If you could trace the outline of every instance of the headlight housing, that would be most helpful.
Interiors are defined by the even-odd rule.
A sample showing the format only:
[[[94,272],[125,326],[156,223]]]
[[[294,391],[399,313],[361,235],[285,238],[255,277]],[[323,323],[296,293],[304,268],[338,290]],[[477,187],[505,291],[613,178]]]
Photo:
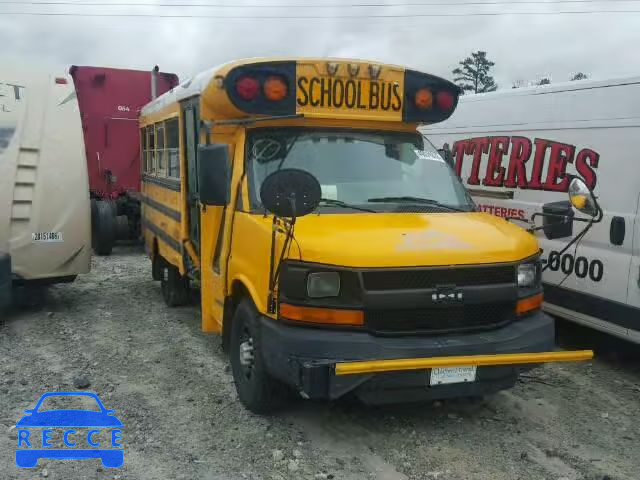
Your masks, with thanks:
[[[307,295],[311,298],[316,298],[337,297],[340,292],[340,276],[338,272],[314,272],[307,275]]]
[[[537,259],[535,262],[525,263],[518,265],[517,272],[517,281],[518,287],[534,287],[540,284],[541,276],[541,272],[540,263]]]

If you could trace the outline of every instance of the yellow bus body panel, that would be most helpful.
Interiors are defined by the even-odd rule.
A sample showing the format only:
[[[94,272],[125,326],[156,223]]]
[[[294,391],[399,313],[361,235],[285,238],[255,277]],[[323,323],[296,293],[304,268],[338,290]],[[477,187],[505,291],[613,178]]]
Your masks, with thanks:
[[[534,237],[522,229],[504,220],[486,213],[437,213],[427,214],[405,213],[372,213],[332,214],[310,214],[297,220],[294,237],[299,241],[304,261],[354,267],[389,267],[453,265],[514,262],[535,255],[540,249]]]

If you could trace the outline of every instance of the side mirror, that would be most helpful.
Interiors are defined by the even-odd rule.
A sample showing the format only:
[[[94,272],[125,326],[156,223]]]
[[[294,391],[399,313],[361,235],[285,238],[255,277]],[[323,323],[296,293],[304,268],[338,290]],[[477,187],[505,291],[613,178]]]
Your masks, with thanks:
[[[575,177],[570,181],[568,192],[570,203],[576,210],[593,217],[597,216],[598,210],[597,203],[592,191],[588,187],[584,181],[580,178]]]
[[[199,199],[202,204],[212,206],[224,206],[229,203],[230,191],[231,170],[229,160],[229,150],[227,144],[214,144],[210,145],[202,145],[198,146],[198,173]]]
[[[574,214],[569,201],[562,201],[549,203],[542,205],[543,219],[543,225],[542,229],[547,239],[555,239],[571,237],[573,234],[573,220]]]
[[[260,196],[262,204],[268,211],[277,216],[292,218],[309,214],[318,207],[321,197],[321,187],[317,179],[307,171],[292,168],[278,170],[267,176],[261,185]]]
[[[452,167],[454,167],[453,155],[448,143],[445,143],[441,149],[438,149],[438,153],[440,154],[447,164],[448,164]]]

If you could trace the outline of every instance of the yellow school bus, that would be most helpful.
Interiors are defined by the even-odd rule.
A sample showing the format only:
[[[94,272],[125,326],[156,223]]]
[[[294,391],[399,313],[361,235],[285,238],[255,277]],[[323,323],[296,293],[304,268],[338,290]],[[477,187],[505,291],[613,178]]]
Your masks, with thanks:
[[[592,351],[554,352],[554,321],[541,312],[540,249],[534,235],[502,219],[476,211],[472,200],[448,163],[416,129],[418,125],[443,121],[454,112],[460,91],[451,81],[398,66],[358,60],[332,59],[254,59],[232,62],[197,75],[142,108],[140,122],[143,180],[143,227],[146,249],[166,303],[171,306],[187,303],[191,287],[200,288],[202,331],[220,334],[229,356],[240,401],[253,412],[265,412],[277,405],[286,389],[306,398],[333,399],[351,393],[366,402],[379,403],[481,395],[513,386],[520,371],[532,364],[592,358]],[[596,201],[577,179],[573,193],[582,195],[584,213]]]

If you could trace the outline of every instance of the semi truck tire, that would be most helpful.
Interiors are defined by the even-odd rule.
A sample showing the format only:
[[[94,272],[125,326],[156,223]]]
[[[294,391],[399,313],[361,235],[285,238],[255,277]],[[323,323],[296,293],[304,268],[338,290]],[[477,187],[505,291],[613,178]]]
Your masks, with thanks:
[[[93,227],[93,241],[95,253],[102,256],[110,255],[115,242],[116,232],[116,218],[113,212],[113,209],[109,202],[101,201],[96,201],[96,221]]]

